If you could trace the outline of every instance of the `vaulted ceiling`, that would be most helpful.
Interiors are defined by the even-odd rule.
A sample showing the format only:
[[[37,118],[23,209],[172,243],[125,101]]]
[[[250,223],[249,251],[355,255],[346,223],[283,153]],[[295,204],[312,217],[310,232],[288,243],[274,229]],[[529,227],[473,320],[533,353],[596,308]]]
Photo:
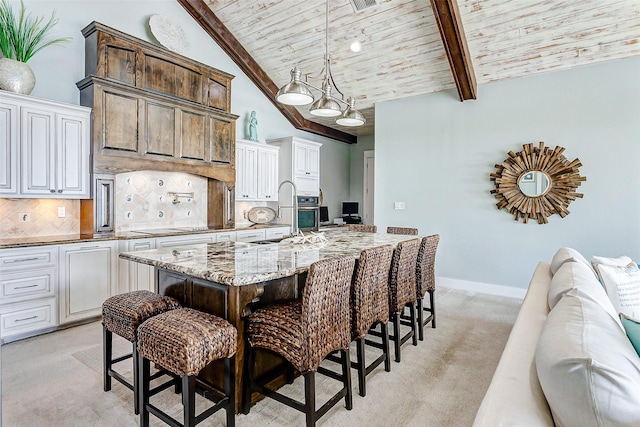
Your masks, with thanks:
[[[375,103],[457,88],[458,97],[452,97],[452,102],[475,98],[477,85],[640,55],[640,0],[378,0],[377,5],[356,13],[350,0],[329,0],[329,48],[332,72],[338,88],[347,96],[353,96],[357,101],[356,107],[366,115],[367,122],[363,127],[349,128],[336,125],[332,119],[319,119],[309,114],[307,107],[284,107],[275,102],[274,95],[278,88],[290,80],[290,70],[297,65],[305,75],[317,76],[323,68],[325,48],[325,0],[178,0],[292,122],[297,127],[345,141],[355,142],[355,136],[373,134]],[[350,51],[350,44],[357,39],[363,48],[357,53]],[[355,0],[356,3],[376,3],[371,0]]]

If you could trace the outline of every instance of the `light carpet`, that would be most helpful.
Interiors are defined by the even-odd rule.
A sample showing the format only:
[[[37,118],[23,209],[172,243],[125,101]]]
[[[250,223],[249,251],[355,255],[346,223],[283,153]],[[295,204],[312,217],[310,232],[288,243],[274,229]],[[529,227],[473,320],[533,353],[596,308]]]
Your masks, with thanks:
[[[342,401],[327,413],[318,424],[328,426],[470,426],[493,374],[520,306],[519,300],[441,288],[436,292],[438,313],[437,328],[425,329],[425,338],[416,348],[409,343],[402,347],[402,363],[392,362],[390,374],[379,367],[367,377],[367,397],[357,395],[357,379],[353,370],[354,397],[353,410],[347,412]],[[70,426],[137,426],[139,421],[133,412],[132,392],[114,380],[112,392],[105,393],[102,389],[102,367],[101,326],[99,322],[84,325],[8,344],[2,346],[2,407],[3,425],[7,427]],[[304,426],[304,415],[274,401],[267,399],[256,404],[249,415],[237,415],[236,426]],[[156,397],[156,401],[176,416],[181,411],[179,398],[170,389]],[[335,381],[318,375],[318,405],[340,387]],[[280,390],[299,400],[303,395],[303,379],[299,378]],[[220,412],[201,424],[205,426],[224,426],[224,414]],[[116,337],[114,344],[116,355],[130,350],[130,343]],[[150,425],[159,426],[163,424],[152,416]],[[131,366],[128,360],[119,366],[125,371]],[[368,355],[371,361],[375,355],[372,350]]]

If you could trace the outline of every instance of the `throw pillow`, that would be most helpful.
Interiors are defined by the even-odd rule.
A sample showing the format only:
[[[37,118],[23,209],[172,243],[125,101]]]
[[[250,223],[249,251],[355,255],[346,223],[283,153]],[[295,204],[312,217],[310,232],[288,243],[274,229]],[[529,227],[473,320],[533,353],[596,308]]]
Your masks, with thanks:
[[[597,269],[600,280],[604,286],[610,298],[617,313],[623,313],[632,318],[640,319],[640,268],[633,262],[623,267],[598,264]]]
[[[581,295],[579,287],[568,292],[549,314],[538,341],[535,354],[535,365],[539,381],[557,426],[579,426],[584,427],[599,426],[640,426],[640,360],[625,333],[597,302]]]
[[[625,330],[628,337],[634,348],[640,357],[640,322],[625,315],[626,314],[621,314],[620,317]]]
[[[591,258],[591,263],[594,268],[599,264],[619,266],[626,266],[634,261],[630,257],[626,256],[621,256],[613,258],[609,257],[593,256]]]
[[[552,260],[550,268],[552,274],[555,274],[562,264],[572,261],[579,262],[583,264],[592,269],[591,264],[587,260],[581,253],[576,250],[571,248],[563,247],[558,250],[554,256]],[[595,271],[592,270],[594,274],[595,276]]]

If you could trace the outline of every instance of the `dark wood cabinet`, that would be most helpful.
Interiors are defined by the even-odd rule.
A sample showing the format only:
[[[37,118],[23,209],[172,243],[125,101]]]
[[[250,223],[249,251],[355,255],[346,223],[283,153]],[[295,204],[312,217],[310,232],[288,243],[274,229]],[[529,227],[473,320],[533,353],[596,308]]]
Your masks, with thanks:
[[[191,173],[206,177],[213,181],[209,186],[209,199],[221,201],[219,205],[208,204],[209,208],[218,210],[208,212],[208,225],[214,227],[233,227],[233,207],[228,205],[235,183],[235,132],[237,116],[230,112],[231,88],[231,75],[94,21],[81,31],[85,37],[85,78],[78,83],[81,105],[93,107],[92,147],[93,173],[104,175],[143,170],[154,170]],[[93,221],[80,220],[84,224],[94,224],[93,230],[83,226],[81,232],[97,232],[95,218],[101,215],[94,211]],[[93,200],[93,210],[109,205],[98,200]]]
[[[156,92],[192,102],[221,111],[230,112],[231,86],[232,75],[165,49],[161,47],[129,35],[97,22],[93,22],[82,30],[85,40],[85,75],[92,75],[106,79],[116,81],[151,92]]]

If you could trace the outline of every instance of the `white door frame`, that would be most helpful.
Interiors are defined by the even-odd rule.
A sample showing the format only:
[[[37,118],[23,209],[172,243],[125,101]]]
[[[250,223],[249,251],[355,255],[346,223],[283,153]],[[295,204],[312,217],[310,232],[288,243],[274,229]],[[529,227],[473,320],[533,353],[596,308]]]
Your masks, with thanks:
[[[362,152],[364,160],[363,167],[363,224],[374,224],[374,196],[375,188],[374,184],[375,170],[375,150],[367,150]]]

